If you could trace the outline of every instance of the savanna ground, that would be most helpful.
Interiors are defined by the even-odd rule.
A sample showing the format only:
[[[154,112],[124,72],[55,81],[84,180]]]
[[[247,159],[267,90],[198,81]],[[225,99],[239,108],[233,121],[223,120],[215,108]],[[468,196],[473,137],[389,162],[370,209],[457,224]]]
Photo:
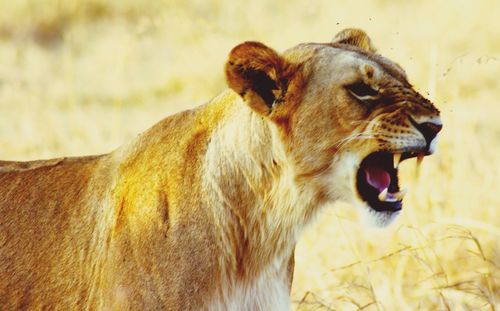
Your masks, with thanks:
[[[114,1],[0,0],[0,159],[22,160],[108,152],[171,113],[201,104],[225,89],[222,66],[229,50],[243,40],[260,40],[280,51],[306,41],[328,41],[341,29],[354,26],[366,29],[381,53],[400,63],[406,70],[412,83],[435,102],[442,112],[444,127],[437,155],[425,159],[417,177],[414,161],[403,162],[402,183],[410,188],[403,214],[397,222],[386,230],[365,229],[351,205],[339,204],[328,208],[314,225],[310,226],[298,245],[296,272],[292,296],[294,309],[303,310],[500,310],[500,102],[500,4],[496,1],[394,1],[383,0],[368,2],[340,1],[239,1],[205,0],[152,2],[130,0]]]

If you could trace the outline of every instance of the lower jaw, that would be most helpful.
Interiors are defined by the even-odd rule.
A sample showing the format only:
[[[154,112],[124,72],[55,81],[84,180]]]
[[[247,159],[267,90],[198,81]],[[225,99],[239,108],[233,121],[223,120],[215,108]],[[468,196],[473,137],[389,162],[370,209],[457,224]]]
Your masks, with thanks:
[[[373,204],[367,203],[369,206],[369,208],[376,212],[387,212],[391,213],[398,212],[402,210],[402,201],[398,201],[396,202],[377,202],[376,206]]]
[[[373,227],[383,228],[388,226],[394,222],[397,217],[398,217],[402,210],[392,211],[378,211],[369,206],[365,206],[362,208],[363,214],[362,212],[364,222]]]

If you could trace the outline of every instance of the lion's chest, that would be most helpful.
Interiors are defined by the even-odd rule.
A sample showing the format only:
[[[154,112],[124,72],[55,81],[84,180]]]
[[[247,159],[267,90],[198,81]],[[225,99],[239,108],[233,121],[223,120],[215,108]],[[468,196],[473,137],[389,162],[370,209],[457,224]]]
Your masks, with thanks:
[[[213,301],[210,306],[210,310],[290,310],[289,291],[285,275],[276,271],[270,271],[261,275],[250,282],[239,281],[233,282],[227,282],[222,284],[222,295]]]

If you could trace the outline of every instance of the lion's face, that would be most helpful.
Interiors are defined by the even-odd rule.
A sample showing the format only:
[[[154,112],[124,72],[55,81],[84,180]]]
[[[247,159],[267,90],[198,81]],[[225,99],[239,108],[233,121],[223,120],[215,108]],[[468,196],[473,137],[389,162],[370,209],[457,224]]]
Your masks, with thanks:
[[[226,68],[227,72],[234,66],[247,85],[235,83],[228,72],[228,80],[231,87],[239,92],[252,108],[270,119],[280,130],[281,138],[297,174],[296,182],[315,187],[328,202],[341,199],[353,202],[371,215],[376,225],[384,226],[400,213],[405,192],[400,186],[398,180],[398,166],[401,161],[411,158],[421,159],[435,151],[437,135],[442,127],[438,111],[432,103],[415,91],[409,83],[404,72],[399,65],[375,53],[368,37],[362,31],[349,29],[336,36],[336,42],[329,44],[303,44],[286,52],[283,57],[275,55],[268,51],[253,57],[262,74],[254,73],[238,65],[239,58],[230,59]]]

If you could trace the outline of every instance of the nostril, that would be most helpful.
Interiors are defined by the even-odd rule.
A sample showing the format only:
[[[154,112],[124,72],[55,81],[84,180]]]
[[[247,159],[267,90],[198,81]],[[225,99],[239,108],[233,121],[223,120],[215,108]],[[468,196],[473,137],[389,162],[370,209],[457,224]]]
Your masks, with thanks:
[[[429,122],[426,122],[422,123],[416,124],[417,129],[422,133],[426,140],[428,144],[433,140],[442,128],[442,124],[435,123]]]

